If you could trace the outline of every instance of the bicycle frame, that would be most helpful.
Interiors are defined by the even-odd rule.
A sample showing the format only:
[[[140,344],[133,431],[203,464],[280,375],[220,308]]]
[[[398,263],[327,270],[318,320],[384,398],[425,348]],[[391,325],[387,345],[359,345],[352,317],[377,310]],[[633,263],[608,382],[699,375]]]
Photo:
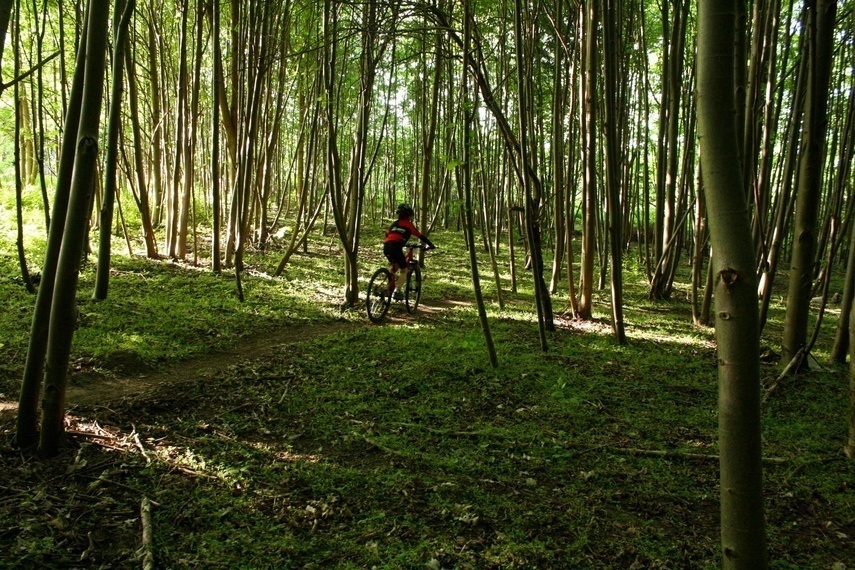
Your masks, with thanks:
[[[414,250],[423,248],[422,244],[409,244],[409,243],[402,246],[407,248],[407,252],[405,255],[406,263],[406,267],[409,268],[413,262]],[[391,264],[390,267],[391,278],[388,290],[391,291],[395,290],[398,273],[402,268],[397,267],[397,264]]]
[[[375,271],[369,282],[366,298],[366,308],[369,319],[377,324],[383,320],[393,298],[398,279],[397,275],[400,268],[395,264],[389,264],[389,268],[381,267]],[[408,250],[404,256],[408,273],[402,297],[408,313],[413,314],[417,309],[421,295],[421,271],[414,257],[414,249],[428,249],[420,244],[409,243],[400,245]]]

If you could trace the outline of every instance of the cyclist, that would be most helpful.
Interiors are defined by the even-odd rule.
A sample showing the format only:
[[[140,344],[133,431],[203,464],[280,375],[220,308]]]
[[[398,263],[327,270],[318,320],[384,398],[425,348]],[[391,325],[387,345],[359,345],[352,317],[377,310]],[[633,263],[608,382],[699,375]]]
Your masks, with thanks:
[[[413,208],[408,204],[400,204],[396,210],[398,218],[390,227],[386,234],[384,242],[384,254],[391,263],[391,269],[394,275],[396,268],[401,270],[400,277],[395,281],[406,286],[408,269],[406,259],[403,250],[403,245],[407,243],[411,235],[418,238],[432,250],[436,247],[427,237],[420,233],[411,220],[415,213]],[[398,300],[403,299],[403,293],[396,287],[394,298]]]

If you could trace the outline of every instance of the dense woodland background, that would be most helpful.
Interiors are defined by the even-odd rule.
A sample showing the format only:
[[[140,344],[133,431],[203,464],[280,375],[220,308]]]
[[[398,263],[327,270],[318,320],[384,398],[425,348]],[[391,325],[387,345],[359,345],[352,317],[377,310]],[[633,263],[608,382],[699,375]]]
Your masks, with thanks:
[[[699,169],[696,112],[696,8],[691,2],[618,2],[585,15],[593,3],[532,3],[488,2],[475,4],[469,107],[461,104],[461,7],[450,3],[233,3],[120,3],[113,12],[115,26],[127,6],[126,37],[106,74],[103,132],[111,97],[122,95],[113,146],[116,172],[107,169],[94,194],[93,209],[111,214],[119,248],[146,254],[241,269],[244,249],[288,245],[273,273],[278,274],[311,231],[334,224],[345,251],[345,301],[357,301],[360,246],[378,239],[363,228],[388,220],[397,202],[413,202],[423,228],[460,228],[464,195],[460,176],[462,108],[472,109],[472,199],[477,238],[491,256],[503,246],[509,231],[537,230],[525,244],[537,263],[545,249],[553,261],[544,273],[550,292],[571,287],[576,315],[589,317],[591,289],[604,287],[609,272],[610,242],[640,257],[649,276],[651,299],[668,299],[679,260],[692,263],[697,323],[709,322],[707,257],[709,252]],[[849,186],[853,111],[851,8],[842,1],[834,20],[825,135],[821,144],[821,185],[802,192],[799,179],[807,142],[803,125],[806,96],[816,97],[809,79],[808,2],[738,2],[736,92],[739,156],[751,211],[763,322],[775,278],[781,279],[791,254],[797,200],[815,205],[816,235],[810,258],[812,297],[822,292],[833,267],[842,265],[848,253],[853,201]],[[47,232],[77,48],[86,15],[84,2],[31,3],[6,1],[1,12],[12,15],[3,57],[3,181],[7,208],[13,209],[11,189],[20,188],[26,208],[43,208],[43,221],[26,220],[20,247],[28,252]],[[534,226],[526,229],[526,191],[530,196]],[[582,261],[580,275],[567,272],[574,257]]]
[[[715,286],[749,285],[760,312],[742,332],[718,332],[737,345],[746,330],[752,339],[736,360],[754,361],[752,371],[736,373],[737,383],[759,393],[758,344],[776,304],[786,299],[784,324],[766,348],[787,372],[805,371],[817,341],[829,344],[828,360],[845,363],[855,279],[855,195],[851,183],[855,104],[852,2],[764,0],[723,2],[724,43],[733,50],[722,131],[733,132],[730,157],[708,159],[729,172],[739,199],[720,200],[720,190],[703,184],[700,132],[711,92],[703,79],[704,47],[697,3],[679,0],[648,1],[412,2],[91,1],[0,0],[0,190],[4,255],[16,257],[21,286],[38,293],[29,340],[17,428],[18,444],[55,454],[64,431],[65,393],[81,258],[97,266],[93,297],[108,298],[112,254],[118,251],[234,275],[234,294],[244,302],[247,276],[299,279],[287,270],[318,238],[334,245],[341,260],[333,282],[342,310],[358,308],[367,276],[377,266],[376,248],[398,202],[412,203],[420,229],[440,236],[463,231],[465,243],[448,254],[470,269],[480,324],[493,367],[497,362],[481,283],[487,284],[492,311],[505,309],[506,297],[530,287],[540,348],[547,351],[557,318],[590,321],[607,314],[616,345],[626,344],[624,271],[641,276],[648,301],[664,305],[688,297],[692,325],[704,328],[713,322]],[[708,217],[738,238],[748,255],[751,275],[715,266]],[[759,403],[721,414],[740,418],[735,443],[752,438],[752,496],[761,497]],[[765,559],[761,506],[758,518],[753,556]],[[821,327],[829,301],[835,305],[833,321]],[[846,453],[855,449],[854,415]],[[717,251],[731,251],[719,229]]]

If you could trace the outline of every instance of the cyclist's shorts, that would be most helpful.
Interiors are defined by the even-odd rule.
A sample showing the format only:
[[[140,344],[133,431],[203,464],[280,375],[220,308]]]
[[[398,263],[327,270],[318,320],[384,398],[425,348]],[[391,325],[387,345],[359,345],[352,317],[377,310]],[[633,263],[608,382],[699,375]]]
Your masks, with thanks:
[[[396,264],[399,270],[407,266],[406,258],[403,252],[403,243],[399,242],[386,242],[384,245],[384,254],[391,263]]]

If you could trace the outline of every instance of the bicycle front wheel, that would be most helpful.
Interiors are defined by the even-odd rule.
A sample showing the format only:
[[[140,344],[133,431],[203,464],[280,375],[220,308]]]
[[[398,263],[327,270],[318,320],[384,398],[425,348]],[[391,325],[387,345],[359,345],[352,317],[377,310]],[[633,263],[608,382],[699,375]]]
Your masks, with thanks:
[[[370,280],[366,296],[366,308],[368,317],[373,323],[378,323],[383,320],[391,302],[392,293],[391,288],[391,273],[386,268],[380,268],[375,272]]]
[[[407,312],[411,314],[417,310],[419,304],[421,292],[421,273],[419,265],[415,265],[410,267],[407,277],[407,283],[405,297],[405,303]]]

